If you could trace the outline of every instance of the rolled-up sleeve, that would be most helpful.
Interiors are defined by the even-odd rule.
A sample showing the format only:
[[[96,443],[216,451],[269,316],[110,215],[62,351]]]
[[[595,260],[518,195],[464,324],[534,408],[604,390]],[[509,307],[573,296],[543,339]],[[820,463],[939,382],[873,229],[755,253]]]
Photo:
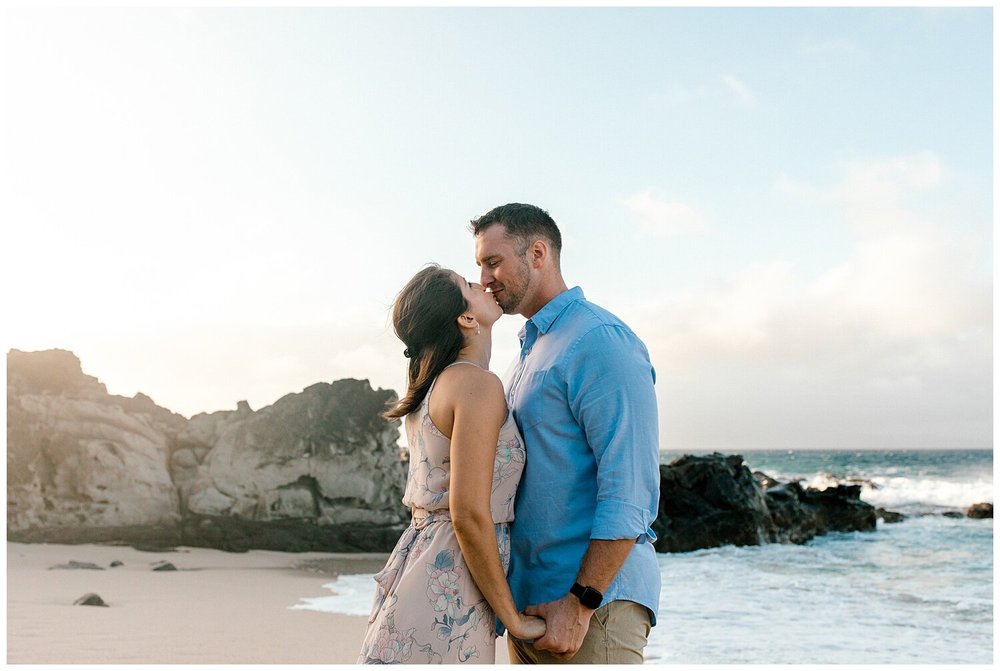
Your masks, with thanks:
[[[602,325],[587,332],[576,343],[566,371],[567,394],[571,410],[582,427],[596,460],[598,489],[591,539],[614,540],[633,538],[640,544],[657,540],[651,528],[658,508],[659,490],[659,450],[657,408],[654,386],[655,374],[645,347],[634,333],[622,326]]]

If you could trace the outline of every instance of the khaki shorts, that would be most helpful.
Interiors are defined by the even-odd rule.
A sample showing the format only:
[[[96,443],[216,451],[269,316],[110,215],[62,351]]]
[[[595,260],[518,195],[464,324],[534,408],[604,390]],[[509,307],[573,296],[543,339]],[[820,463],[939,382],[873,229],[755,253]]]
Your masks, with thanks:
[[[649,612],[644,606],[631,601],[617,600],[598,608],[593,614],[588,632],[578,653],[568,661],[558,660],[547,651],[537,650],[530,643],[514,639],[508,635],[508,647],[511,664],[558,664],[562,663],[583,664],[643,664],[643,651],[646,646],[651,627]]]

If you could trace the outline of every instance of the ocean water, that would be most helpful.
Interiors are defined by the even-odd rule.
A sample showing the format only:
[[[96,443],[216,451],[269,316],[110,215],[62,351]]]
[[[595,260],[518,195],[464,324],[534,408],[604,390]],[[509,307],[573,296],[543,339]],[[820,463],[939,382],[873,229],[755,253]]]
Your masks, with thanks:
[[[748,466],[782,481],[798,479],[808,486],[825,487],[841,482],[860,482],[863,501],[908,515],[902,523],[880,524],[875,532],[833,533],[801,545],[774,544],[754,547],[724,547],[686,553],[658,555],[663,583],[659,619],[646,650],[647,664],[992,664],[993,658],[993,521],[944,517],[943,512],[960,511],[973,503],[993,500],[992,450],[894,451],[755,451],[742,453]],[[349,575],[325,585],[332,594],[305,598],[293,607],[367,616],[374,588],[371,575]],[[678,455],[664,454],[665,463]]]

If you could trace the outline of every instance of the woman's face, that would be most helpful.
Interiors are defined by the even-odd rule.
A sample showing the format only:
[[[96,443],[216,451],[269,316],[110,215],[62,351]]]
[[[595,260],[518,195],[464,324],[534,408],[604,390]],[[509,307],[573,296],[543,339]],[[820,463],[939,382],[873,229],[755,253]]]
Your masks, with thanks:
[[[503,311],[488,291],[480,284],[469,281],[455,272],[454,277],[456,282],[460,287],[469,306],[469,312],[475,316],[479,322],[485,326],[491,326],[503,315]]]

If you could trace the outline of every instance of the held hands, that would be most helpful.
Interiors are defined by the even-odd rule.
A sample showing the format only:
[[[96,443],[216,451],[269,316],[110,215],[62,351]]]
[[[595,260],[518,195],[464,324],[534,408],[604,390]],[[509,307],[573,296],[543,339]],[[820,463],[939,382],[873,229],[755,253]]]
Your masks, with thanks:
[[[508,627],[508,629],[515,638],[525,641],[533,641],[544,636],[546,632],[546,623],[542,618],[519,612],[517,621],[513,627]]]
[[[573,658],[581,646],[589,629],[591,616],[594,611],[584,607],[574,595],[567,595],[557,600],[527,607],[524,612],[529,615],[536,615],[545,619],[545,635],[533,642],[536,649],[549,651],[558,659],[565,661]]]

